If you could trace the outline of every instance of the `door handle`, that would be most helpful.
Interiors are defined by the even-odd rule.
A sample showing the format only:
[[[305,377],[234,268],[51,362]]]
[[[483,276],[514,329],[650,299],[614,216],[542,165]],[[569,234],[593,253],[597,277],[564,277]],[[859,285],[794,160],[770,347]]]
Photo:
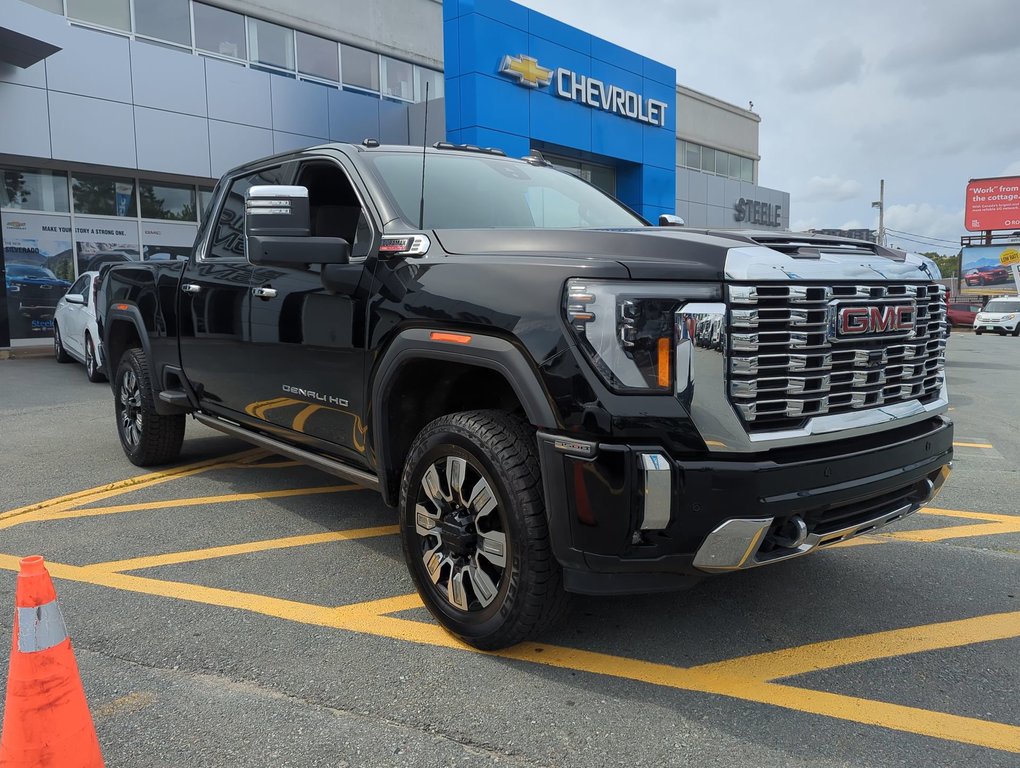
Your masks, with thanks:
[[[255,287],[251,292],[253,296],[266,299],[277,297],[277,289],[270,287]]]
[[[201,290],[201,285],[188,283],[181,284],[181,290],[186,293],[193,294],[198,294]]]

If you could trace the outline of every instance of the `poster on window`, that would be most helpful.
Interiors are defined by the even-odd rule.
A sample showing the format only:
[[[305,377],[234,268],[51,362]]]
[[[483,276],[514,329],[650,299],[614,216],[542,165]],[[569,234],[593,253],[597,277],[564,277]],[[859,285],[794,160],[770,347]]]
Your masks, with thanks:
[[[68,216],[34,214],[17,211],[4,211],[0,216],[3,234],[3,250],[7,307],[11,339],[45,338],[52,335],[53,313],[59,300],[74,279],[70,220]]]
[[[140,256],[137,221],[132,219],[114,218],[88,218],[78,217],[75,223],[74,231],[77,253],[78,273],[96,269],[105,264],[139,260]]]
[[[143,221],[141,225],[142,231],[142,259],[151,261],[186,260],[190,254],[196,237],[197,225],[190,223],[150,222]]]

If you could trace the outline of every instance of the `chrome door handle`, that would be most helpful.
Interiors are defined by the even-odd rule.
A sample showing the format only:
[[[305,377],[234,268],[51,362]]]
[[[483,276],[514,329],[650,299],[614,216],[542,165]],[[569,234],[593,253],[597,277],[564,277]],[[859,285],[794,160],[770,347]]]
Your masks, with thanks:
[[[198,294],[201,290],[201,286],[197,284],[185,283],[181,285],[181,290],[186,293],[193,294]]]
[[[277,296],[277,290],[270,287],[256,287],[251,290],[252,295],[261,298],[273,298]]]

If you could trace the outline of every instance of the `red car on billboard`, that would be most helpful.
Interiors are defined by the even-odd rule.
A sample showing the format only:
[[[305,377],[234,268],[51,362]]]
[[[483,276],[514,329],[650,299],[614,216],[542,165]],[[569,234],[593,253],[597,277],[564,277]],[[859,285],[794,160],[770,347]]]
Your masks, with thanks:
[[[963,277],[967,286],[984,285],[1009,281],[1010,275],[1009,271],[1006,267],[999,265],[992,266],[982,266],[971,269],[965,271]]]

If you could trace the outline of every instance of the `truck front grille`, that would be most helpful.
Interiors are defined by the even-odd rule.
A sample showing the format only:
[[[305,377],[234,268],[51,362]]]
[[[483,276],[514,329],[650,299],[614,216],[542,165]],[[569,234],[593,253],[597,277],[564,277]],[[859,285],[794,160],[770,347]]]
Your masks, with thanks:
[[[853,285],[789,284],[729,285],[728,390],[730,399],[751,432],[794,427],[814,416],[852,412],[910,400],[925,402],[938,398],[944,377],[946,307],[943,287],[937,283],[923,284],[858,283]],[[838,333],[840,307],[876,307],[888,317],[894,307],[912,307],[912,329],[865,332],[858,337]]]

